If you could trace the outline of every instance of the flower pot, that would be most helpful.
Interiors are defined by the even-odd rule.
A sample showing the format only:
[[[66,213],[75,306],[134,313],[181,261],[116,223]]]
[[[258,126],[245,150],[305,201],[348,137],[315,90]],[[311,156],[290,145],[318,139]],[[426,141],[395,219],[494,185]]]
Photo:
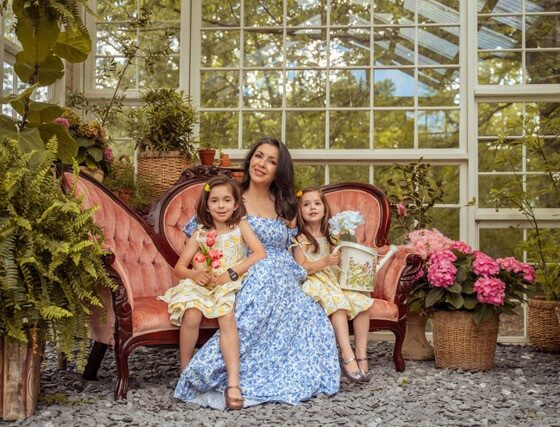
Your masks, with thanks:
[[[198,151],[200,160],[202,165],[211,166],[213,165],[214,161],[215,154],[215,150],[211,149],[203,149]]]
[[[432,315],[433,333],[436,367],[441,368],[460,369],[472,371],[484,371],[493,369],[499,325],[499,315],[495,314],[481,325],[475,325],[473,313],[459,310],[457,311],[435,311]]]
[[[80,170],[89,176],[90,176],[99,182],[102,182],[104,178],[104,174],[103,170],[99,168],[97,169],[92,169],[86,166],[80,166]]]
[[[145,180],[153,183],[156,196],[159,197],[173,185],[180,177],[182,172],[190,166],[192,162],[186,155],[178,151],[163,152],[153,151],[144,151],[139,153],[138,158],[138,162],[137,175],[140,180]]]
[[[528,301],[528,334],[530,343],[539,351],[548,352],[560,352],[560,327],[555,310],[560,307],[560,301],[550,301],[535,298]]]
[[[44,347],[43,340],[38,338],[36,334],[28,336],[30,342],[24,343],[8,339],[6,335],[0,335],[0,420],[20,420],[31,416],[36,410],[40,388],[41,369],[40,370]]]
[[[403,343],[402,352],[403,357],[408,360],[434,360],[434,349],[426,338],[425,329],[427,321],[429,317],[425,312],[408,312],[406,320],[406,331],[405,338]]]
[[[219,162],[219,166],[224,167],[230,167],[231,165],[231,161],[229,155],[225,153],[223,153],[220,155]]]

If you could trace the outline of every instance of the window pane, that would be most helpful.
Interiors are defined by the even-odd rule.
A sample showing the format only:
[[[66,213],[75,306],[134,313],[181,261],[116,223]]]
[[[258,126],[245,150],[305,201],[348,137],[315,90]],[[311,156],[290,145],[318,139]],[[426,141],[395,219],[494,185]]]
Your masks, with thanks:
[[[415,28],[379,28],[374,31],[374,62],[376,66],[383,65],[389,66],[394,65],[410,65],[414,64],[414,54]]]
[[[357,26],[364,25],[369,26],[370,22],[370,6],[369,2],[358,2],[343,0],[331,0],[331,6],[330,15],[331,25],[340,25]]]
[[[330,93],[331,97],[330,102],[332,107],[368,107],[370,104],[370,74],[368,70],[352,69],[354,70],[332,70],[330,73]]]
[[[438,0],[438,8],[430,7],[433,3],[429,0],[420,0],[418,8],[418,19],[419,23],[455,23],[459,21],[459,0]]]
[[[240,35],[239,31],[209,30],[202,31],[201,58],[201,67],[230,67],[239,66],[240,48]]]
[[[522,103],[478,103],[478,132],[479,136],[495,136],[499,133],[508,136],[517,136],[521,135],[522,129],[520,118],[521,118]]]
[[[286,87],[286,99],[288,107],[324,107],[326,102],[326,72],[313,70],[291,70],[286,72],[287,76]]]
[[[286,46],[287,67],[294,67],[303,66],[307,67],[320,66],[326,66],[326,31],[317,29],[303,29],[299,30],[289,30],[287,35]]]
[[[282,0],[272,0],[268,1],[256,0],[245,0],[244,8],[245,12],[245,25],[249,26],[280,27],[283,25],[283,4]]]
[[[97,1],[97,6],[98,20],[108,22],[115,21],[130,21],[137,9],[137,0],[119,0],[118,2],[102,1]]]
[[[478,48],[492,50],[522,48],[522,31],[521,18],[517,16],[500,16],[498,17],[479,17],[478,24],[479,28],[478,35]]]
[[[213,111],[211,112],[202,112],[200,116],[200,137],[210,141],[212,141],[212,146],[216,148],[237,148],[238,134],[238,112],[219,112]]]
[[[527,52],[526,56],[527,72],[527,83],[536,84],[556,84],[560,83],[560,69],[557,64],[560,64],[560,51],[548,52],[533,51],[535,52]]]
[[[153,18],[157,20],[180,20],[181,4],[181,0],[142,0],[142,4],[145,8],[153,13]]]
[[[238,105],[239,85],[239,71],[201,71],[201,107],[235,107]]]
[[[374,106],[412,106],[414,103],[414,69],[400,69],[382,70],[374,70]]]
[[[326,20],[327,0],[307,0],[303,1],[299,0],[287,0],[287,26],[313,26],[326,25]]]
[[[403,25],[414,21],[414,13],[416,0],[405,1],[385,0],[379,0],[374,3],[374,24],[401,24]]]
[[[297,164],[294,166],[295,178],[295,186],[298,191],[304,188],[312,186],[316,187],[324,185],[324,166],[316,165],[301,165]]]
[[[443,110],[437,111],[431,110],[429,111],[418,111],[418,138],[419,148],[455,148],[459,146],[459,110]]]
[[[96,58],[96,89],[106,89],[115,88],[119,80],[119,76],[124,72],[121,84],[121,88],[134,88],[136,85],[136,80],[134,72],[134,67],[130,66],[125,69],[126,60],[123,58]]]
[[[446,165],[442,166],[438,165],[432,165],[431,174],[435,180],[443,180],[443,189],[445,193],[443,203],[450,204],[455,204],[459,203],[459,167],[455,165]]]
[[[460,237],[460,213],[458,208],[438,208],[436,207],[429,212],[429,216],[431,216],[432,220],[431,226],[437,229],[450,238],[458,241]]]
[[[353,181],[358,182],[369,183],[369,166],[365,165],[329,165],[329,179],[330,183],[337,183],[347,181]]]
[[[526,186],[528,194],[532,196],[531,201],[536,208],[560,208],[560,201],[558,198],[559,191],[554,191],[555,184],[550,176],[545,174],[532,174],[527,176],[527,181]]]
[[[240,1],[230,0],[202,0],[202,26],[222,26],[227,27],[236,26],[240,26]],[[250,0],[245,0],[245,9],[249,7]]]
[[[272,136],[277,138],[281,137],[282,112],[243,112],[243,136],[242,140],[243,144],[243,148],[249,148],[259,139],[264,136]]]
[[[519,248],[519,244],[523,239],[523,230],[518,228],[481,228],[479,231],[479,244],[480,250],[492,257],[496,258],[514,256],[521,260],[523,255]]]
[[[283,71],[247,71],[245,74],[245,82],[243,92],[244,105],[253,108],[259,108],[282,107],[282,101],[283,77]]]
[[[286,144],[290,149],[295,148],[324,148],[325,144],[325,113],[318,111],[286,111]]]
[[[560,15],[543,15],[534,15],[526,16],[526,37],[525,42],[527,48],[549,48],[560,47],[560,40],[558,37],[558,30],[560,27]]]
[[[478,64],[478,83],[482,85],[514,85],[523,83],[522,60],[522,52],[502,52],[496,51],[494,52],[480,52]]]
[[[460,86],[459,69],[447,68],[424,69],[418,70],[418,106],[446,106],[459,105],[459,90]]]
[[[420,27],[418,30],[418,56],[420,65],[455,64],[459,64],[459,27]]]
[[[245,66],[254,67],[271,67],[281,66],[283,62],[282,29],[273,29],[275,30],[257,31],[253,30],[245,32],[244,50],[245,54],[244,62]]]
[[[527,170],[533,172],[550,170],[550,168],[543,158],[543,153],[548,160],[553,159],[560,154],[560,140],[557,138],[546,138],[540,137],[535,143],[535,149],[527,149]]]
[[[357,148],[369,148],[369,111],[330,111],[330,127],[329,132],[330,144],[330,148],[342,149]]]
[[[528,12],[549,12],[560,11],[560,2],[557,0],[532,0],[525,2],[525,10]]]
[[[478,13],[493,13],[495,14],[500,13],[504,13],[521,12],[522,8],[523,0],[510,0],[506,1],[479,2],[478,3]]]
[[[366,29],[350,29],[344,30],[331,31],[330,52],[330,66],[350,66],[369,65],[370,43],[370,31]]]
[[[145,61],[141,60],[139,64],[144,64],[139,67],[139,87],[143,89],[145,88],[154,89],[164,87],[169,87],[171,88],[178,87],[179,83],[179,56],[173,56],[154,63],[149,66],[145,65]]]
[[[498,189],[505,188],[510,185],[514,182],[513,176],[509,175],[480,175],[478,181],[479,181],[478,192],[478,203],[481,208],[495,208],[490,199],[490,192],[493,187]],[[502,207],[513,207],[506,204]]]
[[[412,148],[414,145],[414,112],[401,110],[397,111],[374,111],[374,148]]]
[[[127,28],[121,24],[97,24],[97,42],[96,53],[99,55],[124,55],[124,46],[130,46],[132,43],[137,42],[137,34],[136,30]]]
[[[478,167],[479,171],[486,172],[504,172],[513,170],[520,171],[522,167],[522,147],[516,144],[512,144],[513,141],[505,141],[501,143],[495,141],[481,140],[478,145],[478,156],[479,162]],[[512,160],[510,161],[505,161],[505,158]]]

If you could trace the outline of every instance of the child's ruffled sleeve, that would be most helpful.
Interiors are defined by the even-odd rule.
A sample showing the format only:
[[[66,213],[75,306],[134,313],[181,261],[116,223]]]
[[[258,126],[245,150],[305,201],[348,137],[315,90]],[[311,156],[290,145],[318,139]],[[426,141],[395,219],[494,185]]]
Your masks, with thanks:
[[[192,216],[194,217],[191,217],[184,227],[183,232],[190,238],[196,229],[197,229],[198,223],[196,215]]]

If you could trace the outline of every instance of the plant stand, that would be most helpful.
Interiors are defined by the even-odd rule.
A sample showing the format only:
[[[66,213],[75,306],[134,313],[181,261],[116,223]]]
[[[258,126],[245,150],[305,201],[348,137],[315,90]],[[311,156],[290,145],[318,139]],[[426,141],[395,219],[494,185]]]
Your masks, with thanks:
[[[560,301],[550,301],[535,298],[528,301],[528,334],[530,342],[537,350],[545,352],[560,352],[560,329],[559,320],[555,313],[560,307]]]
[[[423,312],[408,312],[406,320],[406,332],[402,350],[403,357],[408,360],[434,360],[434,349],[426,338],[425,329],[429,316]]]
[[[30,334],[28,343],[22,343],[8,339],[5,335],[0,335],[0,420],[20,420],[31,416],[36,410],[40,388],[41,369],[41,363],[43,355],[43,344],[38,342],[36,334]]]

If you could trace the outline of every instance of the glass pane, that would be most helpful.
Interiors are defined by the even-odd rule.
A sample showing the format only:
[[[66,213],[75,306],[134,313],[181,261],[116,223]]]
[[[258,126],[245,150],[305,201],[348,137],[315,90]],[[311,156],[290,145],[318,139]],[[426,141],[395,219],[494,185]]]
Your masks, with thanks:
[[[459,203],[459,167],[456,165],[432,165],[431,174],[434,179],[443,181],[444,184],[443,188],[445,192],[443,203],[450,204],[455,204]]]
[[[113,155],[116,160],[121,156],[126,156],[132,161],[134,157],[134,154],[136,142],[131,139],[112,139],[111,143],[111,147],[113,151]]]
[[[370,31],[365,29],[351,29],[344,30],[331,31],[330,52],[330,66],[350,66],[369,65],[370,39]]]
[[[137,9],[137,0],[120,0],[116,2],[104,1],[97,1],[97,7],[98,19],[101,21],[131,21]]]
[[[97,33],[96,53],[99,55],[116,55],[114,56],[124,55],[124,47],[130,46],[134,43],[137,43],[137,33],[135,29],[128,29],[120,24],[97,24]]]
[[[479,52],[478,71],[478,82],[482,85],[514,85],[523,83],[522,62],[521,52],[502,52],[497,51],[493,52]]]
[[[201,107],[234,107],[238,106],[239,86],[239,71],[201,71]]]
[[[418,138],[419,148],[455,148],[459,147],[459,110],[443,110],[437,111],[431,110],[429,111],[418,111]]]
[[[153,13],[153,18],[157,20],[180,20],[181,6],[181,0],[142,0],[142,5],[146,7],[146,9]]]
[[[414,45],[415,39],[415,28],[381,28],[374,31],[374,61],[375,65],[410,65],[414,64],[414,55],[415,49]]]
[[[230,0],[202,0],[202,25],[206,27],[209,26],[214,26],[235,27],[240,26],[240,1]],[[246,0],[245,4],[247,9],[249,1]]]
[[[295,187],[298,191],[301,189],[312,186],[317,187],[324,185],[324,178],[325,174],[324,170],[324,166],[318,165],[304,165],[294,164],[295,180]]]
[[[521,12],[523,0],[510,0],[506,1],[492,1],[488,2],[478,1],[478,13],[492,13],[496,14],[500,13],[504,13]]]
[[[414,69],[390,69],[382,70],[374,70],[374,106],[410,106],[414,105]]]
[[[282,0],[271,0],[267,1],[259,0],[245,0],[244,8],[245,18],[245,25],[248,26],[275,27],[283,27],[283,4]]]
[[[3,81],[2,90],[3,96],[15,92],[14,84],[13,80],[14,76],[14,70],[13,66],[5,62],[3,64]],[[2,105],[7,105],[6,103]]]
[[[457,23],[459,20],[459,0],[437,0],[438,7],[434,7],[434,3],[430,0],[419,0],[418,7],[418,19],[419,23]]]
[[[201,67],[235,67],[239,66],[240,48],[240,31],[235,31],[213,30],[201,31]]]
[[[283,62],[282,29],[274,29],[274,30],[258,32],[254,30],[250,30],[245,31],[245,39],[244,43],[245,55],[244,62],[245,66],[256,67],[260,67],[281,66]]]
[[[520,145],[516,144],[511,144],[515,141],[506,141],[499,143],[496,141],[480,140],[478,146],[479,171],[488,172],[504,172],[513,170],[520,171],[522,167],[522,149]]]
[[[331,0],[330,21],[332,26],[333,25],[363,26],[364,25],[369,27],[370,23],[370,1],[363,1]]]
[[[431,217],[432,221],[431,227],[436,228],[445,235],[454,240],[459,240],[460,236],[460,212],[458,208],[439,208],[435,207],[427,214]]]
[[[479,244],[480,250],[492,257],[497,258],[513,256],[521,260],[523,255],[519,248],[519,244],[523,239],[523,230],[518,228],[481,228],[479,231]]]
[[[522,103],[478,103],[478,130],[479,136],[495,136],[499,134],[507,136],[520,136],[522,131]]]
[[[535,172],[542,172],[550,170],[551,164],[547,165],[543,157],[543,153],[547,159],[551,160],[560,153],[560,140],[557,138],[543,138],[541,137],[537,140],[535,140],[535,149],[527,148],[527,157],[526,162],[528,171]]]
[[[307,0],[303,1],[299,0],[287,0],[287,26],[315,26],[326,25],[327,4],[327,0]]]
[[[338,107],[368,107],[370,104],[370,74],[368,70],[352,69],[354,70],[332,70],[330,73],[330,100],[331,106]]]
[[[525,7],[527,12],[551,12],[560,11],[560,0],[532,0],[525,2]]]
[[[139,68],[139,87],[144,88],[175,87],[179,86],[179,56],[174,56],[150,64],[150,66],[142,65]],[[145,62],[142,60],[141,64]]]
[[[109,123],[107,127],[108,133],[113,139],[129,140],[130,136],[126,129],[126,127],[122,125],[122,122],[118,121],[113,123]],[[123,116],[128,115],[139,107],[123,107],[122,112]]]
[[[532,15],[526,17],[526,31],[525,42],[527,48],[537,48],[560,47],[560,40],[558,37],[557,33],[560,26],[560,15],[540,15],[538,16]]]
[[[165,23],[159,23],[156,25],[148,32],[143,32],[143,50],[151,52],[159,52],[180,54],[180,22],[167,22]]]
[[[560,83],[560,67],[557,65],[560,64],[560,51],[550,52],[543,52],[535,51],[535,52],[526,52],[527,78],[527,83],[536,84],[556,84]]]
[[[245,74],[245,82],[243,91],[244,105],[253,108],[260,108],[281,107],[282,103],[283,75],[283,71],[247,71]]]
[[[414,13],[416,0],[405,1],[403,0],[379,0],[374,2],[374,23],[377,24],[401,24],[400,25],[413,23],[414,19]]]
[[[286,92],[287,107],[324,107],[326,103],[326,71],[304,70],[291,71],[287,71]]]
[[[12,1],[8,1],[8,3],[3,15],[4,21],[4,37],[14,43],[20,44],[16,36],[15,31],[15,27],[16,19],[12,9]]]
[[[459,45],[460,27],[420,27],[418,30],[418,56],[420,65],[455,64],[459,64]]]
[[[329,183],[338,183],[347,181],[351,181],[369,183],[369,166],[365,165],[342,165],[339,164],[335,165],[329,165]]]
[[[490,199],[490,191],[494,188],[499,189],[506,188],[514,182],[513,175],[479,175],[478,181],[479,181],[478,195],[478,199],[479,207],[484,208],[495,208]],[[514,207],[509,205],[504,204],[504,207]]]
[[[523,304],[518,304],[514,310],[515,315],[504,315],[500,316],[499,329],[499,336],[507,336],[524,337],[524,323]]]
[[[211,112],[201,112],[200,119],[200,137],[207,140],[210,140],[213,147],[218,148],[237,148],[238,134],[238,112],[219,112],[213,111]]]
[[[550,176],[545,174],[531,174],[527,176],[527,181],[526,186],[528,194],[532,196],[531,200],[534,204],[536,208],[560,208],[560,200],[558,197],[559,192],[553,190],[555,185]]]
[[[325,112],[317,111],[286,111],[286,144],[288,148],[304,148],[308,149],[312,148],[321,149],[325,148]]]
[[[123,71],[126,61],[124,58],[96,58],[96,89],[107,89],[116,87],[119,77]],[[136,82],[134,68],[129,66],[124,73],[121,84],[121,88],[134,89],[136,86]]]
[[[278,111],[279,112],[243,112],[243,135],[242,142],[243,148],[249,148],[259,139],[264,136],[270,136],[280,138],[281,134],[282,117],[282,113]]]
[[[374,111],[374,148],[389,148],[393,149],[404,148],[413,148],[414,144],[414,111],[409,111],[400,110],[398,111]]]
[[[447,68],[436,68],[432,69],[422,69],[418,70],[418,106],[448,106],[459,105],[460,98],[459,94],[460,84],[459,69]]]
[[[479,17],[478,23],[479,27],[478,34],[478,48],[491,50],[522,48],[522,29],[521,18],[517,16],[500,16],[498,17]]]
[[[287,67],[293,67],[304,66],[308,67],[319,66],[326,66],[326,31],[317,29],[303,29],[299,30],[288,30],[286,45],[286,63]]]
[[[369,111],[331,111],[329,129],[330,148],[340,149],[359,148],[369,148]]]

